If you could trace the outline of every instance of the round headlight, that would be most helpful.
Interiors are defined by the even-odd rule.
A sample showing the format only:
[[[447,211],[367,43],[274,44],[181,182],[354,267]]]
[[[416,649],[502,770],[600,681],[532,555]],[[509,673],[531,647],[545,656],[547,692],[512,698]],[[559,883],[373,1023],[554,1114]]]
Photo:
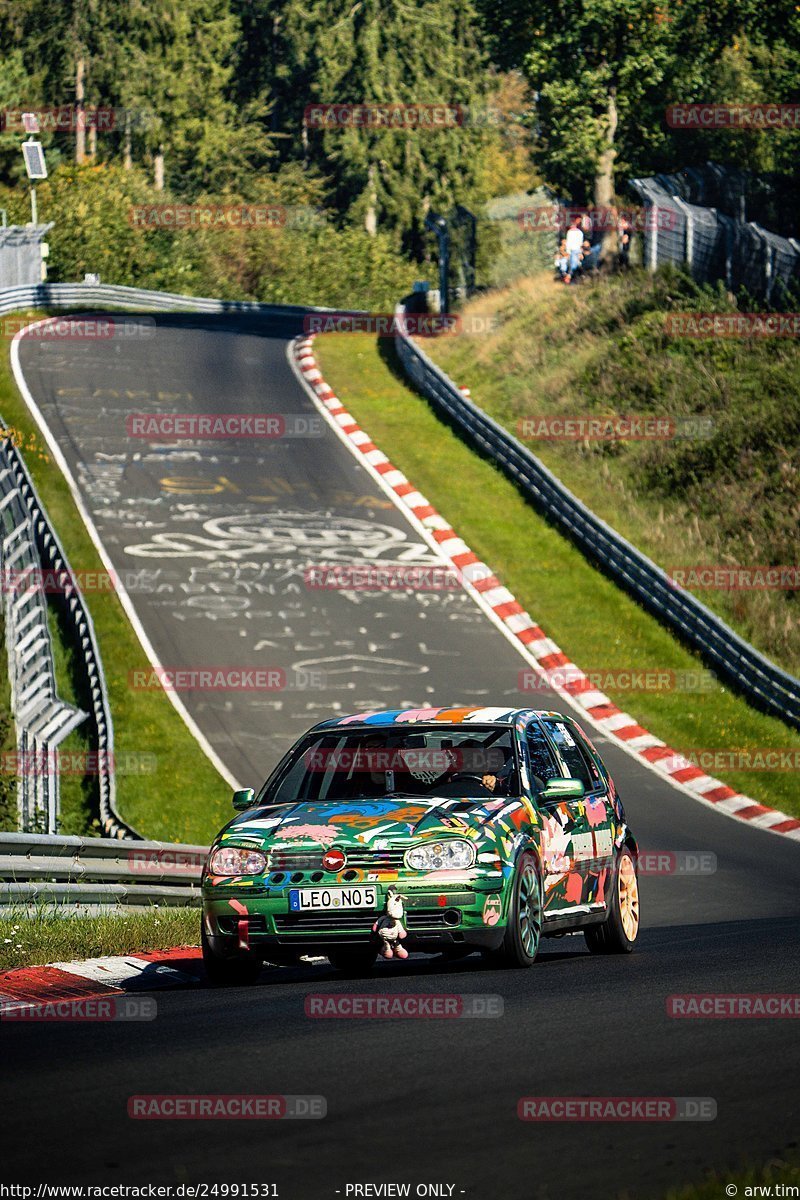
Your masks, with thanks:
[[[463,870],[472,866],[475,859],[475,847],[469,842],[457,839],[450,839],[445,841],[420,845],[409,850],[405,856],[405,863],[410,869],[423,871],[454,870]]]
[[[222,846],[213,851],[209,858],[208,869],[209,874],[234,876],[259,874],[266,869],[266,856],[260,851],[245,847],[227,846]]]

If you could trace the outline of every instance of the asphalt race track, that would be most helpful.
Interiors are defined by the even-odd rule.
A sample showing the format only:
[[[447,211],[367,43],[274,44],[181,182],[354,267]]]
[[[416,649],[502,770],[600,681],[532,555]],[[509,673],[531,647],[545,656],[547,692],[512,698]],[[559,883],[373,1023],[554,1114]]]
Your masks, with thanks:
[[[331,1200],[357,1182],[446,1184],[473,1200],[654,1197],[713,1168],[760,1163],[798,1146],[800,1126],[800,1040],[792,1020],[675,1020],[666,1015],[667,996],[684,993],[786,993],[799,991],[800,845],[740,823],[695,802],[598,735],[643,851],[713,851],[715,872],[642,878],[643,930],[636,953],[623,959],[589,956],[581,937],[547,942],[530,972],[499,972],[473,957],[449,966],[422,957],[379,968],[370,980],[345,980],[321,963],[291,970],[266,969],[257,988],[218,991],[194,987],[158,994],[158,1018],[149,1024],[15,1025],[2,1031],[2,1177],[11,1183],[275,1182],[283,1200]],[[158,316],[156,336],[51,346],[26,339],[21,361],[29,387],[57,436],[114,565],[127,578],[135,571],[155,572],[159,590],[131,590],[132,601],[162,664],[173,668],[256,666],[282,670],[288,685],[270,696],[257,692],[187,692],[181,698],[220,757],[241,784],[255,784],[297,733],[330,712],[406,704],[529,704],[517,681],[525,662],[464,594],[454,592],[355,595],[307,588],[303,568],[310,562],[432,562],[431,552],[327,426],[317,436],[172,445],[128,437],[124,420],[129,412],[262,412],[313,421],[318,415],[285,361],[291,322]],[[156,1093],[300,1093],[326,1096],[329,1115],[320,1121],[134,1121],[127,1116],[128,1096]],[[505,1016],[486,1020],[313,1020],[304,1015],[305,996],[314,991],[501,995]],[[522,1096],[712,1097],[718,1117],[703,1123],[524,1123],[515,1115]],[[539,694],[535,706],[562,708],[559,698]]]

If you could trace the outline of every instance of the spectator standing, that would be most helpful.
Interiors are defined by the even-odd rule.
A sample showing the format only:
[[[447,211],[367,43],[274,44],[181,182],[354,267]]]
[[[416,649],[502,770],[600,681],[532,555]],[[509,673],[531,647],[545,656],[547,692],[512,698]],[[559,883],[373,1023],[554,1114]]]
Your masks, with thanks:
[[[621,267],[627,267],[630,265],[630,253],[633,230],[631,222],[627,215],[623,213],[619,216],[617,227],[619,260]]]
[[[568,266],[568,276],[565,276],[565,282],[570,282],[571,278],[580,266],[582,255],[584,236],[581,226],[581,216],[574,216],[565,238],[567,252],[569,261]]]

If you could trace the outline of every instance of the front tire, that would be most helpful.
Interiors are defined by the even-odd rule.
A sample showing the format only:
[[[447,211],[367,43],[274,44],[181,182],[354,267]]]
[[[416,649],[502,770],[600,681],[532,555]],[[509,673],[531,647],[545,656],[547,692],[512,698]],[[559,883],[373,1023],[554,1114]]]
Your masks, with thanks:
[[[261,973],[263,962],[260,956],[253,952],[238,952],[230,956],[223,956],[214,951],[203,925],[201,938],[203,962],[207,980],[211,986],[246,986],[256,983]]]
[[[538,952],[541,937],[543,906],[541,876],[534,856],[526,852],[519,859],[512,884],[512,892],[506,929],[502,943],[499,949],[490,953],[490,959],[500,966],[514,968],[527,968],[532,965]]]
[[[623,846],[618,857],[613,879],[613,890],[607,918],[602,924],[586,928],[583,932],[589,952],[607,954],[629,953],[634,949],[638,936],[640,924],[640,909],[637,872],[632,853],[627,846]]]

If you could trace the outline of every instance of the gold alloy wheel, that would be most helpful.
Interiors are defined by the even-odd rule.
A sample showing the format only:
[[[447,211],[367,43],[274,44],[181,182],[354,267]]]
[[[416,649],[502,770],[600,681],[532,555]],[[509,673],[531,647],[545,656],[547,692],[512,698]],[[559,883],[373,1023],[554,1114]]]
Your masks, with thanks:
[[[639,904],[638,883],[634,866],[629,854],[625,854],[622,858],[618,874],[618,892],[619,910],[624,931],[629,942],[635,941],[638,932],[639,922]]]

